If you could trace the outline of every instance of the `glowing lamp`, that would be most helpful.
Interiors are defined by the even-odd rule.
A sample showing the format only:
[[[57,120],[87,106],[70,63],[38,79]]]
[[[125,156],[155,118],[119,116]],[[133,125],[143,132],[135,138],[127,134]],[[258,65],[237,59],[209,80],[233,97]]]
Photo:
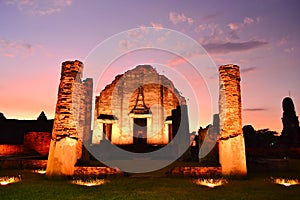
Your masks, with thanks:
[[[295,179],[291,179],[279,178],[272,178],[271,176],[271,180],[276,184],[282,185],[288,187],[294,185],[300,184],[299,180]]]
[[[0,177],[0,185],[4,185],[2,186],[7,185],[13,183],[15,183],[21,181],[21,177],[19,174],[19,177],[10,177],[6,176],[4,177]]]
[[[227,180],[226,180],[222,178],[218,179],[198,179],[194,181],[195,184],[209,187],[210,188],[212,188],[223,185],[227,183]]]
[[[46,170],[38,169],[40,170],[33,170],[34,173],[45,174],[46,174]]]
[[[73,184],[85,186],[89,187],[92,186],[96,186],[105,184],[107,182],[103,179],[87,180],[83,180],[77,179],[79,180],[72,180],[71,183]]]

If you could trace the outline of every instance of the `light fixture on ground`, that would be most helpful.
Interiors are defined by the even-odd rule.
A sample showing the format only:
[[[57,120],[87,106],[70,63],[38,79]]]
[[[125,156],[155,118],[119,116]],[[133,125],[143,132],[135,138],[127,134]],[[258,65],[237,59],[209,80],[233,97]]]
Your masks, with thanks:
[[[276,184],[282,185],[288,187],[293,185],[297,185],[300,184],[299,180],[298,179],[294,179],[280,178],[275,178],[271,177],[271,181],[275,183]]]
[[[229,182],[226,179],[222,178],[215,179],[211,178],[206,178],[208,179],[198,179],[194,180],[194,183],[198,185],[206,186],[212,188],[223,185]]]
[[[108,182],[103,179],[90,179],[86,180],[78,179],[74,179],[76,180],[72,180],[71,183],[73,184],[85,186],[91,187],[89,186],[97,186],[105,184],[106,182]]]
[[[33,170],[34,173],[45,174],[46,174],[46,170],[42,169],[36,169],[38,170]]]
[[[8,176],[2,177],[0,177],[0,185],[6,185],[14,183],[21,181],[21,177],[20,175],[17,177],[12,177],[14,176],[10,177]]]

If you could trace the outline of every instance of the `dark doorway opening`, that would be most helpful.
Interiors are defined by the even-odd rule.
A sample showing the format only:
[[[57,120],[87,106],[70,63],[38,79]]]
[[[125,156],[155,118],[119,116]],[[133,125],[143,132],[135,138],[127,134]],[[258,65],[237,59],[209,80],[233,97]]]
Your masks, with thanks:
[[[133,143],[136,144],[147,144],[147,118],[134,118],[134,127],[133,132],[134,130],[133,139]]]
[[[111,141],[112,129],[112,124],[105,124],[104,122],[103,126],[103,130],[105,135],[105,139],[106,139],[110,141]]]

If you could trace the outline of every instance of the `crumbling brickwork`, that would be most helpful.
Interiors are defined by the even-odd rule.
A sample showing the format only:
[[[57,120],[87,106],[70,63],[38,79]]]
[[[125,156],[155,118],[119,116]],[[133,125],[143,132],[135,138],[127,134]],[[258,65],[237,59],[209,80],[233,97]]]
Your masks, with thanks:
[[[224,65],[219,67],[220,82],[219,101],[220,123],[219,153],[220,159],[220,163],[222,167],[222,173],[225,175],[246,175],[247,172],[246,165],[244,138],[242,130],[241,105],[240,78],[239,66],[230,64],[228,65]]]
[[[92,88],[92,79],[81,80],[82,78],[83,66],[82,62],[75,60],[77,61],[67,61],[62,64],[61,76],[56,107],[56,109],[49,154],[47,168],[47,175],[72,175],[74,172],[74,166],[76,162],[82,155],[82,143],[89,140],[91,127],[91,110]]]
[[[35,151],[40,155],[45,156],[49,153],[49,149],[51,137],[51,133],[47,132],[28,132],[30,133],[26,133],[24,137],[24,146]]]
[[[147,144],[154,145],[167,145],[172,138],[170,138],[167,130],[169,126],[166,122],[166,118],[172,115],[171,111],[180,105],[185,105],[186,103],[185,98],[181,96],[178,90],[176,89],[171,81],[163,75],[159,75],[153,67],[149,65],[140,65],[135,68],[128,71],[121,75],[117,75],[112,83],[106,86],[104,90],[101,91],[100,96],[96,96],[95,115],[95,120],[101,115],[111,115],[117,117],[118,119],[109,121],[108,119],[101,119],[100,128],[106,123],[112,123],[112,134],[110,139],[113,144],[122,145],[133,144],[134,140],[132,135],[134,131],[132,124],[134,118],[147,118]],[[151,113],[144,115],[135,114],[130,113],[136,105],[140,87],[142,87],[143,102],[147,108],[151,109]],[[103,139],[101,135],[100,137],[95,139],[95,143],[99,142]]]

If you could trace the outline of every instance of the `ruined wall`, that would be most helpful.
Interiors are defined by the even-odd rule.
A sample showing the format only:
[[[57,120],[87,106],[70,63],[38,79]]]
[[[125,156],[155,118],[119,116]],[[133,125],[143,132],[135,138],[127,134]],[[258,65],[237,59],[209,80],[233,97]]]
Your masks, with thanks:
[[[88,175],[110,175],[123,174],[120,170],[116,168],[104,167],[88,167],[78,166],[80,167],[75,167],[75,174],[78,175],[83,175],[87,176]]]
[[[92,83],[91,79],[82,80],[83,65],[81,61],[67,61],[62,64],[61,76],[56,107],[56,109],[49,154],[47,168],[47,175],[72,175],[74,172],[74,166],[76,162],[82,155],[82,143],[89,140],[91,130],[89,121],[91,117],[91,107]]]
[[[4,159],[6,160],[1,160],[0,165],[0,169],[10,169],[8,170],[15,169],[35,169],[45,169],[47,164],[47,160],[31,160],[11,159]]]
[[[149,65],[140,65],[135,68],[115,77],[115,80],[101,91],[100,96],[96,97],[95,116],[95,120],[100,114],[115,115],[121,116],[122,117],[113,123],[118,123],[118,128],[113,124],[112,142],[115,144],[132,144],[133,141],[132,136],[132,119],[129,118],[128,115],[135,105],[138,94],[138,86],[143,85],[144,102],[147,107],[151,109],[153,115],[149,116],[144,116],[148,118],[147,125],[147,133],[153,133],[152,135],[148,135],[147,140],[148,144],[168,144],[168,135],[163,131],[164,127],[163,123],[167,117],[172,115],[171,110],[176,108],[179,105],[185,105],[186,103],[185,99],[181,96],[174,86],[172,82],[163,75],[159,75],[153,67]]]
[[[28,132],[30,133],[25,133],[24,138],[24,143],[19,145],[7,144],[0,145],[0,155],[10,156],[15,155],[25,155],[36,156],[40,155],[41,156],[45,156],[48,154],[51,137],[51,133],[47,132]]]
[[[45,156],[49,153],[49,150],[51,138],[51,133],[47,132],[28,132],[30,133],[26,133],[24,137],[24,146],[35,151],[40,154],[40,155]]]
[[[24,145],[8,145],[2,144],[4,145],[0,145],[0,154],[1,156],[18,155],[23,155],[29,152],[25,149]]]
[[[219,68],[220,81],[219,102],[220,128],[219,149],[220,163],[222,167],[222,173],[225,175],[246,175],[247,172],[246,165],[245,149],[244,138],[242,129],[241,108],[240,76],[239,66],[230,64],[228,65],[224,65]]]
[[[129,107],[123,109],[128,113],[133,108],[136,102],[136,98],[138,93],[138,89],[137,85],[147,83],[143,85],[144,95],[144,99],[146,106],[150,107],[155,104],[159,104],[163,103],[167,116],[171,116],[171,110],[176,108],[177,105],[185,105],[186,103],[184,97],[182,97],[169,79],[162,75],[159,75],[153,67],[149,65],[140,65],[135,68],[126,72],[121,75],[117,75],[112,83],[108,85],[101,91],[100,96],[96,96],[96,116],[99,116],[101,114],[112,114],[112,98],[114,90],[119,92],[118,95],[120,101],[123,99],[130,99],[129,103]]]

